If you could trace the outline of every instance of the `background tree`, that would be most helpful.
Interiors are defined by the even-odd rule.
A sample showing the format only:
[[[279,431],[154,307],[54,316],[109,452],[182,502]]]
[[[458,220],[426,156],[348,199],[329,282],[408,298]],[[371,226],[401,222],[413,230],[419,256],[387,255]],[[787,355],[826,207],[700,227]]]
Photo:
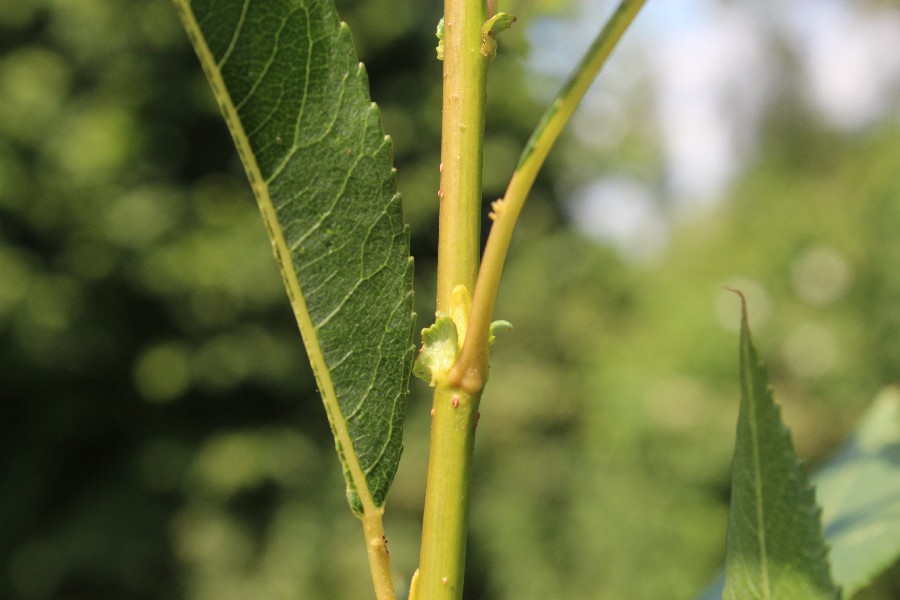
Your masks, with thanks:
[[[0,486],[0,598],[106,598],[360,598],[370,594],[356,524],[347,515],[332,443],[262,226],[230,141],[171,6],[165,2],[90,0],[74,3],[38,0],[5,5],[0,16],[0,375],[3,390]],[[750,111],[740,167],[701,209],[683,210],[685,191],[671,165],[671,141],[653,118],[664,81],[644,76],[662,39],[651,26],[622,52],[606,84],[619,99],[611,113],[601,88],[538,181],[516,238],[496,314],[515,323],[514,343],[498,345],[479,432],[466,598],[692,598],[721,565],[736,395],[736,302],[720,295],[721,285],[739,278],[749,297],[756,335],[801,453],[814,463],[830,454],[883,384],[897,383],[900,357],[900,185],[897,87],[884,87],[884,107],[867,122],[844,124],[810,100],[809,69],[791,31],[764,11],[741,13],[739,3],[697,2],[717,16],[754,17],[771,63],[759,108]],[[438,4],[375,0],[341,3],[392,137],[416,262],[418,314],[431,314],[438,155],[440,66],[433,53]],[[513,6],[523,19],[505,38],[490,73],[484,197],[497,198],[540,111],[532,98],[545,93],[538,51],[559,24],[573,21],[579,8],[552,14]],[[395,568],[406,582],[416,562],[428,420],[425,387],[414,384],[404,457],[387,516]],[[652,209],[642,222],[662,223],[634,245],[587,226],[609,197],[639,200]],[[900,584],[896,568],[865,593],[868,599],[895,598]],[[890,25],[898,18],[896,4],[872,2],[865,8]]]

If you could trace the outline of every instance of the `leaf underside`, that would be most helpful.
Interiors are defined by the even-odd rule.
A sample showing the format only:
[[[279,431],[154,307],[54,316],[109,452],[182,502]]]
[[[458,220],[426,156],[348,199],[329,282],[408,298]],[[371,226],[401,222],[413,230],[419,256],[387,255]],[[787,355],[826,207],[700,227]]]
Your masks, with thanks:
[[[724,600],[766,599],[771,600],[834,600],[839,595],[832,581],[815,494],[804,473],[787,430],[781,421],[779,408],[773,400],[765,367],[760,362],[751,341],[745,308],[743,312],[740,350],[741,400],[736,443],[732,465],[732,495],[729,515]]]
[[[413,352],[412,271],[408,238],[394,181],[391,140],[383,134],[379,111],[370,100],[366,73],[356,56],[346,24],[340,23],[331,0],[174,0],[224,114],[260,206],[327,411],[346,476],[351,507],[359,514],[367,503],[381,507],[398,464]]]

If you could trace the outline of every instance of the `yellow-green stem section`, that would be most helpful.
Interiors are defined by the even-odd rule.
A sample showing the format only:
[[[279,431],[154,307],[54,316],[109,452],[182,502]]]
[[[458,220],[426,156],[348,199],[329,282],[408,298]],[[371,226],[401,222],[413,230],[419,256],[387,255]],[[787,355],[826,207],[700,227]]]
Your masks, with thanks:
[[[453,288],[461,285],[472,291],[478,269],[481,234],[481,172],[484,129],[485,78],[488,60],[481,54],[481,27],[487,19],[486,0],[444,0],[444,68],[441,146],[440,228],[438,242],[437,311],[449,312]],[[461,600],[466,554],[466,535],[469,519],[469,486],[480,390],[474,393],[461,393],[439,384],[434,393],[424,515],[422,521],[422,548],[410,600]]]
[[[477,423],[480,394],[472,395],[439,384],[434,394],[433,417],[422,536],[422,546],[414,600],[458,600],[462,598],[468,518],[470,484],[475,430]]]
[[[440,207],[436,309],[448,313],[453,289],[460,285],[473,290],[479,263],[481,203],[482,152],[484,128],[485,82],[488,60],[481,54],[482,26],[487,19],[486,0],[445,0],[443,35],[443,90]],[[472,454],[480,391],[463,393],[439,384],[435,390],[420,562],[411,591],[411,600],[459,600],[462,596]]]
[[[449,375],[449,381],[462,389],[473,391],[482,389],[488,373],[488,348],[489,330],[500,280],[514,227],[524,202],[547,155],[580,102],[620,39],[644,4],[646,0],[623,0],[599,34],[549,107],[525,148],[503,198],[493,204],[493,225],[490,232],[474,292],[466,339],[460,354]]]
[[[376,596],[376,600],[395,600],[395,595],[387,546],[387,539],[384,532],[382,517],[384,508],[375,508],[365,512],[361,515],[367,551],[367,555]]]
[[[481,202],[482,152],[484,125],[485,83],[487,61],[480,51],[482,42],[481,29],[488,16],[484,0],[445,0],[443,41],[444,49],[441,174],[438,196],[440,200],[436,310],[444,312],[448,310],[451,292],[458,285],[463,285],[471,291],[474,286],[479,263]]]

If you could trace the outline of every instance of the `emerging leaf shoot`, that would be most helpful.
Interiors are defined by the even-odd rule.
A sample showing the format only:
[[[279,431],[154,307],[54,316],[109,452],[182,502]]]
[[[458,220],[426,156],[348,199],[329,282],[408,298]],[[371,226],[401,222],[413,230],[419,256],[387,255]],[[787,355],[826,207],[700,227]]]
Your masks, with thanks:
[[[452,366],[465,339],[468,315],[471,308],[471,298],[466,286],[457,286],[452,290],[450,305],[450,315],[437,312],[435,324],[421,331],[422,347],[416,359],[413,372],[415,376],[427,382],[433,387],[446,378],[446,374]]]
[[[438,60],[443,60],[444,56],[444,47],[443,43],[444,37],[444,20],[445,19],[441,18],[437,26],[435,34],[438,40],[438,44],[436,48],[436,55]]]
[[[421,332],[423,343],[414,365],[413,375],[429,383],[432,388],[443,381],[455,362],[465,340],[469,314],[471,309],[471,298],[467,288],[458,285],[451,294],[450,315],[437,312],[435,323]],[[503,320],[497,320],[490,325],[489,345],[493,345],[498,331],[512,331],[512,324]]]
[[[450,316],[442,313],[437,313],[435,323],[421,331],[423,344],[414,364],[413,375],[427,382],[432,387],[436,387],[440,380],[452,366],[456,359],[459,348],[457,328]]]
[[[492,60],[496,55],[497,44],[496,43],[496,36],[500,33],[510,28],[513,22],[517,20],[516,16],[503,12],[496,14],[486,21],[482,28],[482,39],[481,54],[487,59]]]

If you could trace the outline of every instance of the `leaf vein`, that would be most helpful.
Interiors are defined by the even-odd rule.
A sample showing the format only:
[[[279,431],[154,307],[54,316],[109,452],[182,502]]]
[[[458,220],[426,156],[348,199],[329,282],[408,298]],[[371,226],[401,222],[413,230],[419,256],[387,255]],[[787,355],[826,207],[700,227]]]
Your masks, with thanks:
[[[272,50],[268,59],[243,99],[235,104],[235,109],[239,114],[248,101],[255,95],[257,90],[267,75],[272,66],[276,64],[276,57],[280,48],[280,41],[281,35],[287,25],[290,18],[296,11],[296,9],[287,14],[279,27],[274,33],[272,45]]]
[[[235,27],[235,29],[228,47],[221,58],[217,63],[217,68],[221,71],[224,66],[227,62],[235,48],[244,24],[246,20],[246,14],[251,0],[244,0],[238,22]]]

